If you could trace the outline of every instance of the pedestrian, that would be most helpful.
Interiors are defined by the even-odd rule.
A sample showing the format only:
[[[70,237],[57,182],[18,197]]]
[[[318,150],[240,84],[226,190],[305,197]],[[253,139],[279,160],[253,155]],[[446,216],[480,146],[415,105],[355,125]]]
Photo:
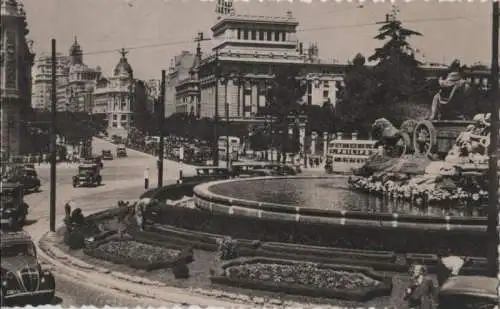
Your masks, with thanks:
[[[411,282],[409,286],[406,291],[404,299],[407,301],[410,309],[434,309],[434,301],[437,294],[437,290],[431,278],[426,276],[426,269],[424,265],[421,264],[411,265],[410,270]]]
[[[144,172],[144,184],[145,190],[148,190],[149,186],[149,168],[145,168],[147,169]]]

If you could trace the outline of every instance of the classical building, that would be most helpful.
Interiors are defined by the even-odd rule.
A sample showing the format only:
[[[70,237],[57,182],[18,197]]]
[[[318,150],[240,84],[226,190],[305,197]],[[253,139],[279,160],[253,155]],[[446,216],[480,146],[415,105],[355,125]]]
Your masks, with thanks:
[[[177,106],[177,102],[178,100],[176,92],[176,87],[180,81],[184,80],[190,77],[189,73],[196,55],[188,51],[182,51],[179,55],[175,56],[170,65],[166,78],[165,105],[165,117],[168,117],[173,114],[185,110],[184,106]]]
[[[82,112],[84,106],[78,102],[93,92],[97,79],[101,76],[101,71],[100,67],[92,68],[88,67],[83,61],[83,51],[75,36],[75,40],[70,48],[68,56],[58,53],[56,56],[56,88],[56,107],[58,111],[77,111]],[[35,67],[35,76],[33,86],[33,107],[37,109],[51,110],[51,84],[52,62],[51,55],[44,54],[36,60]]]
[[[88,67],[83,61],[83,51],[75,36],[75,40],[69,51],[69,64],[68,77],[66,83],[62,83],[61,87],[66,89],[65,94],[60,99],[59,96],[57,102],[58,108],[65,109],[70,111],[87,112],[92,112],[88,109],[88,105],[82,104],[83,98],[87,97],[91,95],[101,74],[101,67],[92,68]]]
[[[219,117],[228,117],[234,120],[253,119],[266,104],[268,84],[277,69],[284,66],[294,66],[301,77],[307,85],[307,90],[303,100],[303,104],[320,105],[327,103],[336,104],[337,90],[342,82],[343,66],[332,63],[324,63],[319,60],[317,45],[312,45],[306,53],[302,49],[302,44],[298,42],[296,34],[298,22],[289,11],[285,16],[273,17],[238,15],[233,12],[229,15],[221,16],[217,23],[211,28],[215,44],[211,55],[201,60],[197,68],[199,80],[200,98],[199,117],[214,117],[216,109]],[[214,72],[217,64],[219,68],[220,76],[218,82]],[[217,87],[218,98],[215,97]]]
[[[1,21],[0,60],[0,75],[0,141],[2,154],[6,156],[17,155],[23,151],[24,145],[22,144],[23,136],[27,133],[23,115],[27,115],[31,107],[31,85],[32,81],[31,72],[35,56],[31,49],[30,41],[25,37],[29,32],[27,25],[25,12],[22,5],[13,0],[0,0]]]
[[[51,89],[52,59],[50,54],[42,54],[35,60],[34,71],[34,76],[32,89],[32,108],[39,110],[50,110],[51,106]],[[67,83],[67,81],[69,70],[69,58],[61,53],[56,53],[56,82],[58,86]]]
[[[107,78],[101,77],[97,83],[93,93],[93,114],[105,114],[108,121],[108,132],[110,135],[127,136],[129,128],[133,120],[133,103],[134,86],[135,82],[133,76],[133,70],[126,57],[127,53],[123,48],[120,52],[122,56],[115,68],[112,76]]]
[[[200,118],[213,118],[216,112],[221,117],[229,117],[233,120],[249,121],[255,118],[261,108],[266,107],[266,95],[268,84],[277,68],[285,66],[294,66],[308,85],[302,102],[311,105],[336,104],[338,90],[343,83],[344,65],[322,62],[319,58],[317,44],[311,45],[307,51],[303,51],[302,44],[298,42],[296,34],[298,22],[289,11],[285,16],[274,17],[242,15],[236,14],[234,9],[220,11],[222,1],[217,7],[220,15],[215,25],[211,28],[214,45],[210,54],[203,57],[199,42],[204,39],[197,37],[198,44],[195,54],[185,51],[175,59],[170,71],[166,91],[167,117],[174,112],[194,115]],[[220,73],[218,82],[215,73],[217,65]],[[218,98],[214,97],[217,91]]]

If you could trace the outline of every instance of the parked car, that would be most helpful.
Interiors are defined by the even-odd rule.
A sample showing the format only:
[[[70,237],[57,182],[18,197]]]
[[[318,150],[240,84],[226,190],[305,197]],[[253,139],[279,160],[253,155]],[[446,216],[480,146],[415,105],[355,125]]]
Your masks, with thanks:
[[[55,292],[55,280],[50,270],[42,268],[37,258],[36,248],[29,234],[25,231],[7,232],[2,231],[0,234],[1,270],[0,279],[1,283],[0,296],[0,304],[2,307],[12,300],[18,300],[27,301],[30,305],[46,304],[50,304],[54,298]]]
[[[103,150],[102,153],[102,157],[101,155],[102,160],[112,160],[114,159],[113,156],[112,152],[109,150]]]
[[[100,169],[98,165],[94,164],[83,164],[78,167],[78,174],[75,176],[73,176],[73,187],[86,186],[100,186],[101,184],[102,178],[100,174]]]
[[[439,309],[492,309],[498,306],[499,301],[497,289],[499,282],[497,278],[481,276],[453,276],[446,281],[441,288],[439,294]]]
[[[127,157],[127,150],[125,146],[126,145],[120,144],[122,145],[118,145],[116,149],[116,156],[119,157]]]
[[[7,182],[2,182],[2,186],[0,186],[0,224],[3,230],[4,228],[11,229],[15,230],[22,227],[25,224],[29,206],[23,201],[24,195],[24,189],[23,185],[19,183]]]

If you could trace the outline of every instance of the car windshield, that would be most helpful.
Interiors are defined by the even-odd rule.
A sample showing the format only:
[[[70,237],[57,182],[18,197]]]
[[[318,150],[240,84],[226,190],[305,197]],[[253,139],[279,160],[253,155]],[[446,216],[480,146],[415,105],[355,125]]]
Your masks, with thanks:
[[[91,168],[80,168],[80,173],[85,174],[89,174],[93,172],[93,169]]]
[[[26,170],[25,173],[26,176],[31,177],[37,177],[37,175],[36,171],[32,170]]]
[[[9,244],[3,243],[2,244],[0,248],[1,253],[1,257],[8,257],[25,256],[29,256],[36,257],[35,248],[33,244],[33,243],[10,244]]]

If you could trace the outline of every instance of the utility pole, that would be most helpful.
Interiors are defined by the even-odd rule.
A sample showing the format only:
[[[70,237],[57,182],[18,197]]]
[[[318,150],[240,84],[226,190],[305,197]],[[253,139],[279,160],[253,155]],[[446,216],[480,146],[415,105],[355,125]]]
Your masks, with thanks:
[[[57,126],[56,121],[57,121],[56,114],[56,60],[56,40],[52,38],[51,45],[52,52],[51,59],[51,118],[51,141],[50,145],[51,150],[50,171],[50,208],[49,212],[50,214],[50,231],[55,233],[55,222],[56,200],[56,158],[57,154],[56,147],[56,130]]]
[[[220,67],[218,53],[218,49],[216,49],[215,62],[215,77],[216,81],[215,85],[215,107],[214,126],[213,139],[214,137],[213,146],[213,162],[214,166],[219,167],[219,158],[218,137],[219,115],[219,93],[218,93],[220,74]]]
[[[227,100],[227,90],[229,79],[225,79],[225,103],[226,133],[226,166],[228,170],[230,167],[230,160],[231,162],[230,155],[230,150],[229,131],[229,104]]]
[[[488,241],[488,261],[489,275],[496,278],[498,274],[498,246],[499,242],[498,223],[498,171],[498,154],[499,120],[499,107],[498,103],[499,85],[499,20],[499,3],[494,0],[492,8],[492,53],[491,76],[491,95],[492,99],[491,106],[491,130],[489,152],[489,175],[488,180],[489,186],[488,221],[487,227]]]
[[[161,73],[160,96],[159,97],[159,108],[160,114],[159,127],[160,141],[159,139],[158,164],[158,188],[161,188],[163,185],[163,173],[164,151],[164,135],[165,113],[165,82],[166,74],[165,70],[162,70]]]

